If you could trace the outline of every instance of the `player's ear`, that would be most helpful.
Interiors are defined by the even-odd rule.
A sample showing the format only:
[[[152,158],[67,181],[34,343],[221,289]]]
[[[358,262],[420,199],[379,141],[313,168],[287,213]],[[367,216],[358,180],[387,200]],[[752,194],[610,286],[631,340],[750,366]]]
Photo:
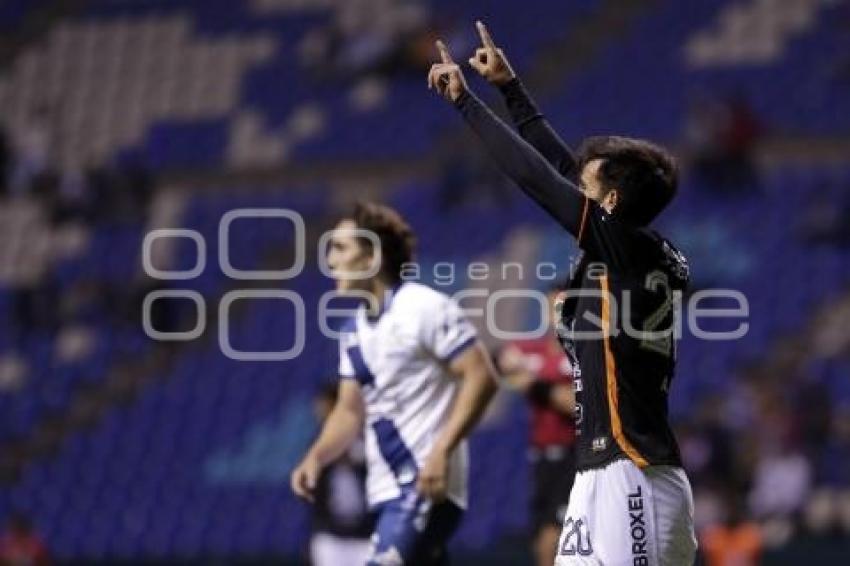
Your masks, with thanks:
[[[604,209],[610,213],[612,213],[620,203],[621,199],[621,195],[619,189],[610,189],[607,193],[603,199],[602,205]]]
[[[363,270],[376,277],[383,277],[385,274],[383,269],[381,252],[376,253],[371,250],[365,258],[365,268]]]

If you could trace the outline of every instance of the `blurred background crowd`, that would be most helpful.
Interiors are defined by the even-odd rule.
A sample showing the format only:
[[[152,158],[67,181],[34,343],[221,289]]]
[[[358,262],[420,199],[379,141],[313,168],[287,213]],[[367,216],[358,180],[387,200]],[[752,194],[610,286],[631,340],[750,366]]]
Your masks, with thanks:
[[[839,0],[528,0],[519,2],[425,0],[1,0],[0,9],[0,517],[0,563],[32,558],[37,563],[302,563],[311,528],[310,510],[289,494],[286,477],[318,426],[312,403],[335,372],[336,344],[321,335],[316,317],[318,297],[332,286],[314,261],[319,237],[356,198],[377,198],[397,208],[419,233],[422,280],[450,293],[464,289],[550,288],[533,266],[554,261],[564,277],[576,250],[560,230],[501,177],[475,149],[454,111],[426,89],[425,78],[438,34],[464,60],[475,46],[474,20],[484,19],[557,130],[573,145],[588,135],[610,133],[650,138],[673,148],[684,166],[680,197],[658,227],[689,256],[696,289],[738,289],[749,299],[748,333],[738,340],[710,342],[685,334],[670,409],[694,489],[704,560],[710,564],[841,564],[850,553],[850,109],[850,2]],[[523,398],[505,391],[473,438],[472,506],[453,545],[461,564],[520,564],[529,561],[528,411]],[[234,220],[226,243],[218,239],[222,215],[237,208],[288,208],[305,218],[307,263],[299,277],[282,281],[228,278],[218,260],[222,248],[239,270],[280,269],[293,263],[295,233],[279,219]],[[306,303],[305,347],[301,356],[286,362],[237,361],[220,353],[219,329],[239,352],[285,350],[294,344],[295,312],[290,303],[260,298],[236,301],[226,312],[218,308],[229,291],[248,288],[296,290]],[[202,234],[205,247],[186,237],[156,238],[150,254],[157,270],[199,271],[179,280],[144,272],[141,257],[145,234],[159,228],[186,228]],[[160,332],[185,332],[205,318],[205,330],[193,340],[154,341],[144,333],[141,314],[145,299],[158,290],[177,294],[149,304],[151,324]],[[531,328],[540,317],[533,302],[505,302],[494,312],[501,328]],[[450,284],[434,282],[440,262],[490,264],[494,275],[481,282],[460,268]],[[518,263],[526,269],[500,277],[504,263]],[[497,104],[483,83],[472,87]],[[503,345],[485,335],[495,354]]]

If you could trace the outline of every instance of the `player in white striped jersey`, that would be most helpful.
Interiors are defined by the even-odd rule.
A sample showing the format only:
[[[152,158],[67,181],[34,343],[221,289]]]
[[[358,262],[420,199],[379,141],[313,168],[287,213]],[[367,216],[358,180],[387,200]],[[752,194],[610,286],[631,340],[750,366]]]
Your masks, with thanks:
[[[298,467],[292,472],[291,485],[296,494],[309,500],[321,468],[339,456],[361,431],[365,431],[368,469],[367,498],[379,515],[369,564],[446,564],[446,543],[457,527],[467,504],[468,455],[464,439],[480,417],[496,388],[495,372],[487,354],[460,308],[446,295],[417,283],[401,281],[402,266],[412,260],[415,236],[397,212],[381,205],[360,203],[351,216],[338,223],[328,251],[328,261],[341,292],[367,292],[377,300],[361,306],[356,315],[344,325],[340,345],[340,370],[339,400],[320,435]],[[377,236],[381,250],[375,250],[371,241],[353,230],[367,230]],[[351,274],[368,272],[374,266],[375,275],[363,280]]]

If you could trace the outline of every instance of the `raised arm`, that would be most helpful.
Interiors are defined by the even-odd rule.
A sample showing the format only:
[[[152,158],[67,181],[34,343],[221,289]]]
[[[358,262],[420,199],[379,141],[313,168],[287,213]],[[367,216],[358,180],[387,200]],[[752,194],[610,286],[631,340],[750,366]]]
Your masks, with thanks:
[[[522,138],[527,141],[544,156],[549,163],[562,175],[572,179],[577,174],[575,158],[571,150],[559,135],[553,130],[520,80],[516,75],[502,49],[496,45],[486,26],[480,20],[476,24],[481,41],[481,45],[468,63],[484,78],[499,89],[503,96],[513,123]]]
[[[561,175],[573,179],[577,174],[575,156],[570,148],[554,130],[540,111],[520,80],[516,77],[498,88],[503,95],[512,120],[520,135],[541,153],[547,160]]]
[[[588,200],[576,187],[555,170],[538,151],[514,132],[475,96],[469,90],[459,66],[453,62],[443,42],[437,42],[442,62],[432,66],[428,79],[429,86],[455,104],[472,130],[476,133],[499,167],[560,224],[577,238],[580,242],[590,204]]]
[[[580,240],[589,203],[587,198],[570,182],[553,168],[547,160],[533,147],[515,133],[472,93],[466,92],[454,103],[470,127],[477,135],[489,153],[503,172],[520,186],[522,190],[545,210],[563,227]]]

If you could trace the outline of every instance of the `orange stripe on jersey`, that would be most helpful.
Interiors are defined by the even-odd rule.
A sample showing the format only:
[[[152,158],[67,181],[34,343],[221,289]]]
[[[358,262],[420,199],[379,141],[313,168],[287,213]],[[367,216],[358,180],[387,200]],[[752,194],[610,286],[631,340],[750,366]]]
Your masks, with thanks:
[[[580,246],[586,224],[586,220],[588,212],[589,206],[589,199],[586,197],[584,197],[584,204],[580,223],[579,230],[577,236],[577,242]]]
[[[604,347],[606,374],[607,395],[611,424],[612,433],[616,442],[625,453],[638,467],[643,468],[649,465],[645,458],[633,447],[623,433],[619,412],[618,396],[616,372],[616,365],[609,341],[610,331],[610,314],[609,285],[607,275],[603,275],[601,279],[602,301],[602,318],[604,337]]]

